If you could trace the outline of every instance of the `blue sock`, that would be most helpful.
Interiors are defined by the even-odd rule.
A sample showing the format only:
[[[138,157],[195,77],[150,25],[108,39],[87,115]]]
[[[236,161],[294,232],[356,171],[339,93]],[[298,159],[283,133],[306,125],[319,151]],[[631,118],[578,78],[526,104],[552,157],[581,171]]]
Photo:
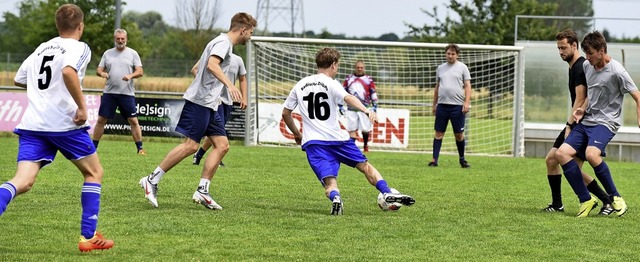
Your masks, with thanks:
[[[433,161],[437,163],[442,144],[442,139],[439,140],[434,138],[433,143]]]
[[[0,216],[3,214],[6,209],[7,205],[11,202],[13,198],[15,198],[16,193],[16,189],[14,185],[8,182],[5,183],[1,185],[0,186]]]
[[[139,151],[143,149],[143,142],[141,141],[136,141],[135,144],[137,148],[138,152]]]
[[[384,194],[385,193],[391,193],[391,191],[386,181],[387,180],[382,179],[376,182],[376,187],[380,192]]]
[[[97,149],[100,141],[98,140],[92,140],[93,143],[95,148]]]
[[[607,164],[603,161],[602,160],[601,164],[596,167],[594,167],[594,172],[596,176],[608,194],[612,196],[620,196],[614,183],[609,169]]]
[[[206,152],[201,146],[196,153],[195,156],[199,158],[202,158]]]
[[[333,200],[336,196],[340,196],[340,193],[336,190],[334,190],[330,192],[329,196],[329,200],[332,201],[333,201]]]
[[[465,147],[466,143],[464,139],[461,141],[456,141],[456,144],[459,155],[459,157],[461,160],[465,159],[464,155]]]
[[[582,202],[588,201],[591,197],[586,186],[584,185],[582,177],[581,171],[575,160],[571,160],[562,166],[564,173],[565,177],[580,200]]]
[[[98,214],[100,209],[101,185],[96,183],[89,183],[85,182],[82,188],[81,197],[82,210],[81,225],[81,235],[88,239],[94,238],[93,237],[97,227],[98,218]]]

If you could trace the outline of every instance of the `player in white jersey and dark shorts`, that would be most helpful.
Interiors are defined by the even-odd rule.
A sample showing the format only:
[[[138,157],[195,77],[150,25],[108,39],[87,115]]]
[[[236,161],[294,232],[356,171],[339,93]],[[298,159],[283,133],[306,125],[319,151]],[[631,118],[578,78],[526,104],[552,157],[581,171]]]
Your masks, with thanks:
[[[105,84],[98,115],[98,120],[94,129],[93,137],[93,141],[97,149],[100,140],[104,132],[104,128],[108,120],[114,117],[117,109],[119,109],[121,115],[130,124],[132,136],[134,140],[138,154],[143,155],[147,155],[143,148],[141,127],[140,127],[137,116],[137,105],[135,98],[134,79],[142,77],[144,72],[139,54],[134,49],[127,47],[127,32],[123,29],[116,29],[114,32],[114,39],[115,47],[104,52],[95,73],[99,76],[107,79]]]
[[[244,110],[247,105],[247,98],[246,94],[247,90],[247,83],[246,76],[247,72],[242,58],[235,54],[231,53],[230,58],[230,64],[228,70],[225,74],[230,81],[235,84],[237,78],[239,81],[242,100],[239,104],[239,109]],[[228,121],[233,110],[233,101],[230,94],[227,89],[223,89],[220,98],[220,100],[217,112],[220,116],[225,126]],[[198,165],[206,152],[212,145],[206,138],[202,145],[194,155],[192,164]],[[194,76],[197,74],[198,65],[197,64],[191,69]],[[222,162],[219,165],[224,166]]]
[[[214,148],[205,161],[197,189],[192,196],[192,201],[204,205],[207,209],[219,210],[223,209],[210,195],[209,186],[221,160],[228,151],[229,147],[223,120],[216,112],[221,94],[226,87],[234,101],[240,101],[242,97],[241,93],[226,76],[225,73],[230,65],[230,55],[235,44],[245,44],[250,38],[257,24],[256,20],[250,15],[246,13],[237,13],[232,17],[229,31],[221,34],[209,42],[205,48],[199,60],[196,76],[186,91],[183,97],[185,101],[179,121],[175,130],[186,137],[181,144],[172,149],[152,173],[140,179],[139,184],[144,189],[145,197],[153,207],[158,207],[157,196],[158,185],[163,175],[185,158],[193,154],[198,150],[201,138],[210,139]]]
[[[325,189],[326,195],[332,203],[331,215],[343,215],[343,201],[338,188],[337,179],[341,163],[356,168],[364,174],[370,184],[376,187],[389,203],[400,203],[407,206],[414,204],[415,200],[410,196],[398,193],[392,193],[391,189],[375,167],[371,165],[347,132],[341,129],[338,120],[338,106],[345,103],[366,114],[373,123],[377,118],[376,113],[366,108],[355,96],[348,94],[338,81],[334,79],[338,69],[340,54],[337,50],[329,48],[322,48],[316,55],[316,64],[318,68],[318,73],[304,78],[295,85],[284,103],[282,115],[284,121],[293,134],[297,144],[302,144],[302,150],[306,152],[308,161],[316,176]],[[292,113],[297,106],[299,108],[305,133],[300,132],[294,121]]]
[[[364,106],[376,112],[377,112],[378,100],[375,83],[372,77],[365,74],[365,66],[364,61],[358,60],[355,64],[355,68],[354,73],[350,75],[344,80],[343,85],[347,92],[359,99]],[[362,132],[363,146],[364,152],[368,152],[369,133],[373,128],[373,124],[364,113],[348,105],[346,113],[347,121],[345,127],[348,132],[349,130],[350,137],[357,138],[357,131]]]
[[[0,186],[0,216],[4,213],[7,206],[16,196],[30,190],[41,168],[52,163],[58,151],[75,165],[85,178],[81,193],[81,204],[82,208],[79,251],[87,252],[97,249],[108,249],[114,246],[114,241],[106,239],[96,230],[100,205],[103,170],[94,146],[88,133],[87,112],[86,104],[82,91],[81,83],[91,56],[91,50],[87,44],[79,41],[82,35],[84,27],[83,21],[84,15],[78,5],[66,4],[59,7],[56,13],[56,26],[60,36],[41,44],[21,65],[14,79],[15,85],[26,88],[29,104],[21,121],[14,131],[19,137],[19,145],[16,174],[12,179]]]
[[[597,30],[586,35],[581,44],[589,63],[583,63],[587,86],[588,107],[584,108],[579,108],[573,112],[575,120],[579,122],[566,139],[564,143],[556,152],[556,157],[562,166],[565,177],[580,200],[580,207],[577,217],[586,217],[597,204],[596,198],[591,195],[583,182],[580,168],[574,157],[578,157],[583,160],[587,160],[592,167],[596,176],[612,200],[615,216],[622,216],[627,212],[628,207],[615,186],[610,170],[602,157],[606,156],[605,149],[621,125],[621,113],[624,95],[628,92],[635,101],[639,127],[640,125],[640,92],[623,65],[610,57],[607,53],[607,46],[604,36]]]

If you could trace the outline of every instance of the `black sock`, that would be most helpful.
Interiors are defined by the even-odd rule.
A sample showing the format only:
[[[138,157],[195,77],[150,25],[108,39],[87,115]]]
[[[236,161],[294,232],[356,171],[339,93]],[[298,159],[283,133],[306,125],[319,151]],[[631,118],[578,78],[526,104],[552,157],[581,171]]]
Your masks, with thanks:
[[[136,141],[135,144],[137,148],[138,152],[139,151],[143,149],[143,142],[141,141]]]
[[[362,134],[364,146],[367,146],[369,138],[369,132],[362,132]]]
[[[611,200],[606,192],[599,186],[598,182],[595,179],[587,185],[587,189],[597,197],[604,203],[602,204],[612,204]]]
[[[195,156],[199,158],[202,158],[203,156],[206,152],[201,146],[196,153]]]
[[[552,195],[552,206],[556,207],[560,207],[563,205],[562,202],[561,186],[562,176],[561,174],[558,174],[554,175],[549,175],[547,176]]]
[[[99,140],[92,140],[95,148],[97,149],[99,144]]]

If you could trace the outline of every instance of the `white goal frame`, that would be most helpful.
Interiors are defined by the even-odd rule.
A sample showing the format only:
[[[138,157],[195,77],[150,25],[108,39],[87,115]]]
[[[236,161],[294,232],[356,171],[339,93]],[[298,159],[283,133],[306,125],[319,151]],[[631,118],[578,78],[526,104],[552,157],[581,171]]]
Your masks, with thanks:
[[[388,42],[382,41],[312,39],[300,38],[266,37],[254,36],[247,44],[246,61],[248,88],[248,104],[245,113],[245,146],[265,145],[292,146],[294,143],[264,143],[260,136],[260,129],[266,124],[260,120],[259,109],[260,104],[268,100],[273,105],[282,104],[287,97],[280,94],[276,96],[261,94],[262,90],[274,84],[267,83],[261,74],[266,69],[258,67],[273,61],[258,61],[257,55],[260,44],[278,43],[308,45],[317,45],[337,48],[342,54],[340,72],[336,79],[341,82],[344,78],[343,72],[351,72],[353,65],[345,60],[350,61],[356,58],[349,58],[341,51],[341,47],[350,46],[364,46],[376,49],[394,48],[431,49],[441,49],[442,58],[444,62],[444,49],[447,44],[443,43]],[[510,145],[505,145],[509,149],[499,153],[489,153],[478,151],[469,152],[470,154],[489,155],[500,155],[518,157],[524,157],[524,64],[524,47],[518,46],[476,45],[459,44],[463,58],[465,53],[474,50],[481,53],[498,53],[507,55],[514,61],[512,69],[513,85],[508,97],[514,101],[508,101],[512,108],[512,116],[506,124],[511,125],[511,131]],[[422,152],[431,152],[432,147],[430,142],[418,149],[414,148],[394,150],[399,151]],[[280,84],[289,91],[296,82],[302,78],[296,75],[284,83],[275,83]],[[430,127],[421,136],[433,139],[433,123],[429,123]],[[380,96],[380,108],[394,108],[389,104],[385,105],[385,96]],[[449,128],[444,139],[453,141],[453,132]],[[431,107],[432,100],[427,100],[415,106]],[[443,146],[442,154],[456,153],[452,150],[446,151]],[[367,71],[371,75],[376,79],[376,73]],[[472,88],[475,93],[474,81],[472,78]],[[474,121],[472,117],[467,116],[468,121]],[[304,71],[309,75],[316,73]],[[435,80],[435,72],[428,72],[433,74]],[[426,87],[433,89],[434,85]],[[377,148],[381,150],[386,150],[386,148]],[[269,123],[274,126],[278,123]],[[502,129],[507,128],[502,124]],[[472,108],[474,103],[472,98]]]

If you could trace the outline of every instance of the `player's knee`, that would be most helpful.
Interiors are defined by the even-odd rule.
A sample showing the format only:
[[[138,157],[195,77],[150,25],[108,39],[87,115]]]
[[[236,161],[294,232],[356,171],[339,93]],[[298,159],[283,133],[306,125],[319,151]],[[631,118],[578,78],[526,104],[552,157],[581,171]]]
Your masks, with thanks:
[[[436,138],[434,139],[441,140],[442,140],[444,136],[444,132],[436,132],[434,136]]]
[[[600,161],[601,157],[600,152],[592,151],[588,150],[585,154],[586,160],[591,163],[598,162]]]
[[[97,120],[97,124],[104,125],[107,123],[108,119],[104,117],[100,116],[99,116]]]
[[[547,155],[545,158],[545,162],[547,166],[554,166],[558,165],[558,160],[557,162],[556,155],[557,151],[552,154]]]

